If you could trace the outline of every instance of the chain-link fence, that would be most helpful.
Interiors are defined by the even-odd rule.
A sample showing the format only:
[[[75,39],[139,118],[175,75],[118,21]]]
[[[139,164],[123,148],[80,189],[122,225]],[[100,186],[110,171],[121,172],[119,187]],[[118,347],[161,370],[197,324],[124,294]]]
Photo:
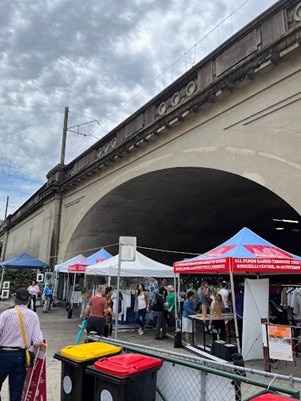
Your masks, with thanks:
[[[93,340],[107,341],[115,345],[122,346],[125,352],[137,352],[142,354],[159,358],[164,361],[162,367],[157,373],[157,384],[156,401],[183,401],[187,400],[200,401],[238,401],[251,399],[264,392],[276,393],[284,397],[300,399],[301,379],[295,377],[265,372],[247,368],[234,364],[226,362],[219,362],[208,359],[176,352],[168,351],[112,339],[107,340],[100,337]]]

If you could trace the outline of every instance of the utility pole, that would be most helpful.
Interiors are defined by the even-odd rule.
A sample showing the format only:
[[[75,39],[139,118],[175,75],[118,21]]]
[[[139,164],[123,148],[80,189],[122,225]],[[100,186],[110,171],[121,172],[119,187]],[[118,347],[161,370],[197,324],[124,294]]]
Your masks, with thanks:
[[[61,152],[61,156],[60,163],[63,165],[65,163],[65,159],[66,141],[68,125],[68,120],[69,108],[67,107],[65,107],[64,116],[64,122],[62,140]]]
[[[9,198],[9,196],[7,196],[6,199],[6,204],[5,208],[4,221],[6,219],[8,210]]]

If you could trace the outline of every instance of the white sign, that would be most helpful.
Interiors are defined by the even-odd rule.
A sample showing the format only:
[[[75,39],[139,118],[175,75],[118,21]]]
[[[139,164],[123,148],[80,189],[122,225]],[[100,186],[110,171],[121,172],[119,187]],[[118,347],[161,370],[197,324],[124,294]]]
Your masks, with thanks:
[[[137,238],[135,237],[120,237],[119,240],[120,250],[119,255],[120,261],[134,261],[136,260],[136,256]]]

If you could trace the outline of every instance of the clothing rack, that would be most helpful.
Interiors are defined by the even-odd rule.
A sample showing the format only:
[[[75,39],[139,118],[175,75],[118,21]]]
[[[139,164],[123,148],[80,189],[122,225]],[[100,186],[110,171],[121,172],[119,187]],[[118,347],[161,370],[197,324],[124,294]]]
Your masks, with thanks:
[[[301,284],[281,284],[281,287],[301,287]]]

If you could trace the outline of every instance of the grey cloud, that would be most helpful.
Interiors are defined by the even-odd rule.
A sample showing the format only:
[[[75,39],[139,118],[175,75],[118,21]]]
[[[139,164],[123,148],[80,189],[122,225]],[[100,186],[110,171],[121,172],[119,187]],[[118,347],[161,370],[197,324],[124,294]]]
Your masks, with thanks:
[[[20,0],[2,0],[0,19],[0,65],[1,69],[0,86],[0,131],[1,151],[0,174],[24,175],[24,182],[31,177],[29,187],[45,182],[45,175],[59,160],[63,120],[64,106],[70,106],[69,124],[79,124],[88,119],[72,113],[72,111],[95,118],[102,124],[98,129],[93,125],[85,127],[85,133],[100,137],[169,84],[202,58],[205,53],[216,47],[225,39],[224,35],[231,35],[237,20],[244,21],[254,10],[248,5],[238,13],[239,18],[234,16],[203,40],[199,40],[240,4],[239,0],[223,0],[208,2],[193,0],[186,2],[179,0],[103,0],[99,1],[47,0],[24,1]],[[91,145],[96,139],[91,136],[83,137],[70,133],[67,144],[67,162]],[[260,0],[253,0],[258,8]],[[275,1],[265,0],[271,4]]]

